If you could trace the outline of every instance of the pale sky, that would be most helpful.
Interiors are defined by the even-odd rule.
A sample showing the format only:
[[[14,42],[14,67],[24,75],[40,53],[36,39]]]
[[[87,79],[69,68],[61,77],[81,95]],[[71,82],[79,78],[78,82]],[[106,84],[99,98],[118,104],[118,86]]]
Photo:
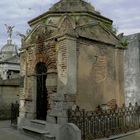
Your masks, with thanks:
[[[13,42],[17,43],[18,45],[20,41],[20,37],[16,36],[16,32],[19,32],[24,34],[29,27],[27,23],[30,20],[43,13],[47,11],[49,7],[50,7],[56,2],[60,0],[1,0],[0,3],[0,18],[1,16],[0,23],[0,46],[1,48],[3,44],[5,44],[7,38],[6,29],[4,25],[5,24],[15,26],[14,31]],[[140,32],[140,5],[140,0],[86,0],[89,2],[94,6],[96,10],[101,12],[102,15],[111,19],[114,21],[114,24],[118,30],[119,33],[124,32],[125,35],[136,33]]]

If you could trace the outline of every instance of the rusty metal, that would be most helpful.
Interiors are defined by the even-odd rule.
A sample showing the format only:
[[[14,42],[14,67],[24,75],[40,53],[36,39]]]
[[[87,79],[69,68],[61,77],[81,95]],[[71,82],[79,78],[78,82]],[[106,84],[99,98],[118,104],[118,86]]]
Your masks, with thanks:
[[[93,140],[93,139],[109,137],[115,135],[126,133],[130,131],[136,130],[140,128],[140,106],[136,103],[133,107],[131,103],[127,108],[124,104],[121,108],[110,109],[106,110],[102,110],[98,105],[98,109],[95,110],[97,111],[87,111],[83,110],[78,107],[74,110],[69,110],[68,113],[68,119],[69,123],[73,123],[77,125],[81,131],[82,136],[82,140]]]

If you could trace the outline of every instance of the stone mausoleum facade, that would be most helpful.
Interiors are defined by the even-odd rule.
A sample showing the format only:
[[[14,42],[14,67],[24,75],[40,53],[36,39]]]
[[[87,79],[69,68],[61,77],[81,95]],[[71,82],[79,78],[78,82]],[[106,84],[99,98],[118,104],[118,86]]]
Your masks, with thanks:
[[[119,39],[114,34],[112,28],[112,20],[102,16],[95,8],[88,3],[82,0],[62,0],[50,7],[49,11],[28,22],[32,29],[30,33],[23,41],[20,55],[21,63],[21,74],[23,81],[22,80],[20,104],[19,127],[23,127],[28,121],[36,119],[39,120],[43,120],[52,124],[63,124],[67,122],[67,110],[75,106],[76,105],[83,109],[89,110],[93,110],[100,104],[108,105],[113,100],[118,106],[125,102],[124,101],[123,56],[123,50]]]
[[[17,45],[16,45],[12,43],[12,39],[8,39],[6,44],[0,49],[0,80],[4,80],[11,79],[19,78],[20,74],[20,59],[19,57]]]
[[[140,101],[139,91],[140,91],[140,60],[140,33],[136,33],[131,35],[125,36],[125,38],[128,42],[128,47],[124,54],[124,81],[125,85],[124,86],[125,96],[125,100],[126,104],[129,104],[131,102],[132,104],[139,103]]]

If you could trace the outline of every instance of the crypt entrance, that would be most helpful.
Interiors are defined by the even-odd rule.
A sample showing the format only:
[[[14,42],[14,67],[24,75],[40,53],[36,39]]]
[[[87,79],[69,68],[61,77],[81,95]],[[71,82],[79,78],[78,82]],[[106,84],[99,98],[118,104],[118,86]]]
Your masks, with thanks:
[[[36,98],[36,119],[41,120],[46,120],[47,112],[47,103],[48,105],[47,98],[48,96],[46,84],[47,74],[47,69],[45,65],[46,64],[42,62],[38,62],[40,63],[37,63],[36,68],[36,85],[37,83],[36,88],[37,93]]]

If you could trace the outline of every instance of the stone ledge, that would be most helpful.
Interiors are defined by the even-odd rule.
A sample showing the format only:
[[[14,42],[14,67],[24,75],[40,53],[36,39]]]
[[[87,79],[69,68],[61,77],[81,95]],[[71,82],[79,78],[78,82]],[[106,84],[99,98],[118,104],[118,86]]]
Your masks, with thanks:
[[[38,120],[31,120],[31,123],[41,124],[42,125],[46,125],[46,121]]]
[[[6,80],[0,80],[0,86],[19,86],[20,84],[20,79],[10,79]]]

